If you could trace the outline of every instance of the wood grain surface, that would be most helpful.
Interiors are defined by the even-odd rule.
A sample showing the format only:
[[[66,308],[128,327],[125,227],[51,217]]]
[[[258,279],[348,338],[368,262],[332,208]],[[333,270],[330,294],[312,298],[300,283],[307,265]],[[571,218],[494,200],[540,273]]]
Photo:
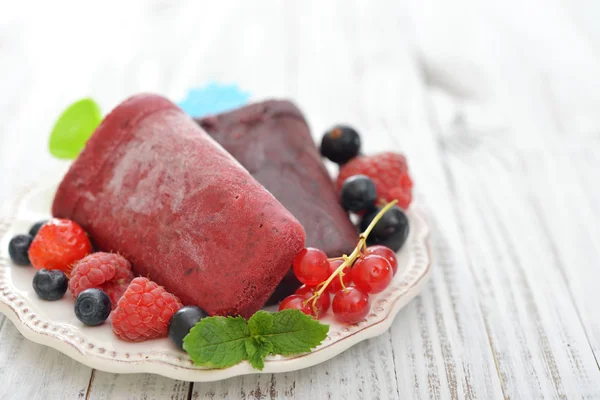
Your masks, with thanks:
[[[93,96],[106,112],[130,94],[151,90],[181,100],[187,89],[211,82],[237,83],[257,100],[279,96],[293,99],[305,112],[316,140],[333,123],[351,123],[363,134],[364,152],[397,151],[407,154],[419,197],[427,206],[435,258],[432,279],[422,294],[400,312],[389,332],[358,345],[330,361],[308,369],[282,374],[245,376],[218,382],[195,384],[144,374],[117,375],[92,370],[55,351],[26,341],[9,321],[0,315],[0,399],[370,399],[600,399],[600,192],[598,181],[600,174],[600,6],[592,1],[442,0],[205,2],[198,1],[0,2],[0,202],[44,176],[44,171],[58,162],[47,153],[47,134],[63,107],[79,97]]]

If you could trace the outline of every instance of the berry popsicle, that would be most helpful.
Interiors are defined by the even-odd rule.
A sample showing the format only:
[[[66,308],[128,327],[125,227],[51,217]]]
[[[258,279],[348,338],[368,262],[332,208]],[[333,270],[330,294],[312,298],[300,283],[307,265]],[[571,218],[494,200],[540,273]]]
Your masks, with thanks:
[[[180,298],[184,304],[199,306],[212,315],[240,315],[248,317],[261,308],[289,269],[296,254],[304,247],[305,233],[300,223],[231,156],[175,105],[166,99],[156,95],[137,95],[121,103],[104,119],[62,181],[54,199],[53,216],[72,219],[86,230],[99,250],[118,252],[129,260],[137,274],[152,279]]]
[[[204,129],[232,155],[299,220],[306,230],[306,246],[322,249],[329,257],[336,257],[354,250],[358,234],[340,204],[338,193],[335,188],[311,136],[309,128],[300,110],[289,101],[271,100],[246,106],[233,111],[196,120]],[[278,288],[273,300],[278,300],[292,293],[300,285],[291,272]]]

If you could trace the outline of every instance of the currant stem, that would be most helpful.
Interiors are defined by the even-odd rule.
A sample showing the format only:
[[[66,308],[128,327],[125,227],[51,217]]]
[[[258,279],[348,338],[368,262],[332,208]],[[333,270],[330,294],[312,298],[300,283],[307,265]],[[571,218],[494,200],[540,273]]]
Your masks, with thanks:
[[[313,310],[316,310],[316,302],[321,295],[334,278],[340,274],[348,265],[353,265],[357,258],[362,254],[363,248],[366,250],[366,241],[368,236],[385,213],[391,209],[399,200],[394,200],[387,204],[382,208],[369,225],[366,230],[359,235],[359,240],[357,245],[350,256],[344,255],[340,258],[345,261],[329,276],[329,278],[319,285],[319,289],[308,299],[303,304],[308,304],[312,299],[312,304]],[[340,275],[340,280],[342,283],[343,290],[347,290],[342,280]]]
[[[387,211],[393,207],[394,205],[398,203],[398,200],[393,200],[393,201],[389,203],[383,207],[370,224],[367,228],[361,235],[362,238],[364,236],[365,240],[374,228],[375,226]]]
[[[340,283],[341,286],[344,291],[346,290],[346,287],[343,280],[343,276],[345,275],[342,271],[339,275]]]

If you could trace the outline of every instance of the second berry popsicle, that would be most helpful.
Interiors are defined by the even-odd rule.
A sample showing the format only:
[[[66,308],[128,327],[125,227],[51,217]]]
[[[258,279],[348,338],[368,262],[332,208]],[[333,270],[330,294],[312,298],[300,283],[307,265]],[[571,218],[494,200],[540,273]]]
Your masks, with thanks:
[[[315,146],[308,126],[300,110],[289,101],[271,100],[246,106],[233,111],[196,120],[206,131],[230,153],[299,220],[306,230],[306,247],[315,247],[323,250],[330,257],[335,257],[350,253],[356,244],[357,232],[340,204],[338,194]],[[291,272],[278,288],[274,300],[278,300],[294,291],[300,284]]]

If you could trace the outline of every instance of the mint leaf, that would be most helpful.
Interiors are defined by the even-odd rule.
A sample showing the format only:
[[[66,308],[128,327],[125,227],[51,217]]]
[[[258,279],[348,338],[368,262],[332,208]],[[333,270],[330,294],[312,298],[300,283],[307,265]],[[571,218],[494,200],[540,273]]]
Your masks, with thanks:
[[[184,339],[183,348],[189,355],[196,365],[207,366],[218,368],[225,368],[236,364],[248,358],[245,341],[250,336],[247,324],[245,319],[241,317],[218,317],[212,317],[204,318],[193,327]]]
[[[85,98],[75,102],[64,111],[55,124],[52,130],[49,141],[49,149],[51,154],[57,158],[66,159],[74,159],[77,157],[87,141],[102,120],[102,114],[100,108],[95,101],[89,98]]]
[[[183,348],[189,355],[196,365],[223,368],[234,365],[244,360],[248,360],[252,367],[259,370],[264,369],[264,358],[270,354],[292,355],[311,351],[314,347],[318,346],[327,335],[330,326],[322,324],[298,310],[289,309],[274,313],[259,311],[252,316],[247,323],[242,317],[208,317],[203,319],[195,325],[184,339]]]
[[[280,313],[270,313],[265,311],[259,310],[249,319],[248,324],[251,336],[258,336],[263,334],[263,333],[271,331],[274,323],[275,315]]]
[[[273,347],[272,352],[276,354],[287,355],[297,354],[311,351],[311,349],[317,346],[326,338],[329,328],[329,326],[320,323],[316,320],[298,310],[291,309],[287,309],[276,313],[268,313],[263,311],[259,311],[251,317],[249,323],[253,337],[259,336],[271,343]]]
[[[272,343],[258,338],[251,337],[246,339],[245,343],[248,360],[253,368],[260,370],[264,369],[264,360],[266,356],[272,353],[273,347]]]

